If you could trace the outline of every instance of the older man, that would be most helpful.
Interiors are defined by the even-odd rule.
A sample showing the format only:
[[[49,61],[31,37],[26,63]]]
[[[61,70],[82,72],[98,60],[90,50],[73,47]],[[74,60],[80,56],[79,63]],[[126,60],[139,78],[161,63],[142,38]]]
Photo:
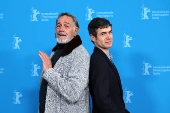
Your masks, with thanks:
[[[50,58],[46,53],[42,52],[39,52],[39,55],[42,61],[43,67],[43,73],[41,77],[41,82],[39,100],[39,113],[89,113],[89,95],[88,82],[89,64],[90,58],[88,53],[84,47],[82,46],[82,42],[80,36],[76,34],[78,34],[79,27],[77,19],[72,15],[68,13],[61,13],[56,21],[56,38],[58,43],[57,44],[52,50],[53,51]]]

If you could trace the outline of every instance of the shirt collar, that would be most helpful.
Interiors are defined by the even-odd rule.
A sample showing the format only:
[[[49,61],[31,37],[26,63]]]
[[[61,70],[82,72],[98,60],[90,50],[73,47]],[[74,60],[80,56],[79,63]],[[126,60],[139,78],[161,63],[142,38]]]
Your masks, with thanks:
[[[110,60],[112,60],[113,56],[109,53],[107,54],[105,53]]]

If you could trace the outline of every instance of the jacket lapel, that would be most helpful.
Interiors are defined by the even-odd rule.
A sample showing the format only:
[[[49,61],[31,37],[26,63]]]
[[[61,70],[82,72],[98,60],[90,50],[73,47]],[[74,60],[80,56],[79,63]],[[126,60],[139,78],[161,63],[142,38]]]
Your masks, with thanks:
[[[116,75],[118,75],[118,72],[116,68],[112,62],[111,62],[107,56],[103,51],[96,47],[95,46],[94,51],[98,53],[105,58],[110,67],[111,67]]]
[[[116,67],[112,61],[110,61],[106,54],[101,50],[99,48],[95,47],[94,50],[96,52],[103,56],[106,60],[107,62],[114,72],[119,83],[119,84],[121,91],[120,91],[122,96],[123,96],[122,87],[120,77]]]

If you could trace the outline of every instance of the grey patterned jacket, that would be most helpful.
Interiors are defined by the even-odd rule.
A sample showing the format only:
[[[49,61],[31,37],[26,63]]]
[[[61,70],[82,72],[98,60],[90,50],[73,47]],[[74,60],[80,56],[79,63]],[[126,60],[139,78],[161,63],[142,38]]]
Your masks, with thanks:
[[[42,77],[48,82],[46,98],[45,111],[45,113],[89,113],[89,90],[88,86],[89,74],[89,67],[90,57],[88,53],[84,47],[80,44],[82,43],[80,37],[77,35],[76,37],[72,39],[63,51],[61,56],[53,68],[48,69],[47,71],[42,74]],[[51,58],[53,54],[52,52],[51,56]]]

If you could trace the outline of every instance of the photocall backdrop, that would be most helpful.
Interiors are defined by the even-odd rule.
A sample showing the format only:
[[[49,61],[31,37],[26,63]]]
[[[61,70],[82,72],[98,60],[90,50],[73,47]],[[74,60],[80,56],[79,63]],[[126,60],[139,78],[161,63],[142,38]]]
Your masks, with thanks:
[[[110,52],[113,56],[113,60],[118,68],[122,82],[125,103],[128,110],[132,113],[170,113],[170,43],[170,0],[99,0],[67,0],[63,1],[57,0],[1,0],[0,3],[0,113],[37,113],[38,109],[39,86],[40,84],[39,80],[42,72],[42,63],[38,55],[38,51],[42,51],[50,55],[52,48],[56,45],[55,34],[55,21],[59,14],[63,12],[67,12],[72,14],[77,17],[80,27],[79,35],[82,37],[83,44],[91,56],[94,46],[90,39],[87,28],[91,18],[100,17],[106,18],[112,22],[114,41],[113,46],[110,50]]]

